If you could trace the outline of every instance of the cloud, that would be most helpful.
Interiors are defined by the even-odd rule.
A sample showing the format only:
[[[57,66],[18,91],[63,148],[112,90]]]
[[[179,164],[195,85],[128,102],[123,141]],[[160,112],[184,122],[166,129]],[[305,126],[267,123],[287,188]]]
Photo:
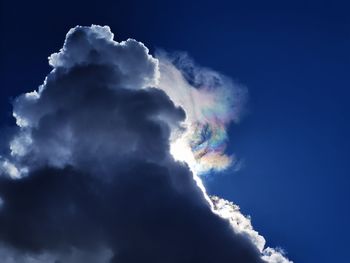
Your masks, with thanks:
[[[163,66],[171,61],[153,58],[143,44],[134,40],[115,42],[109,27],[96,26],[86,27],[78,26],[68,32],[63,48],[48,59],[53,68],[38,90],[21,95],[15,100],[13,113],[18,126],[6,150],[1,151],[0,201],[0,256],[8,262],[38,263],[45,262],[116,262],[120,263],[149,262],[235,262],[246,263],[280,262],[278,258],[285,258],[277,251],[264,249],[263,238],[256,234],[249,223],[242,231],[241,225],[224,216],[221,209],[208,197],[197,173],[184,162],[177,162],[172,155],[172,145],[192,128],[190,120],[200,122],[195,125],[206,125],[211,134],[221,133],[227,123],[238,118],[234,113],[226,118],[224,113],[214,113],[215,124],[212,123],[211,114],[202,113],[194,116],[187,105],[180,103],[170,90],[179,88],[178,84],[163,81],[173,77],[170,72],[162,70]],[[199,84],[207,74],[218,75],[203,70],[203,76],[190,85],[197,99],[208,98],[205,104],[223,98],[216,93],[229,92],[221,84],[202,89]],[[215,148],[213,136],[209,136],[208,145]],[[216,151],[207,153],[225,156],[224,150]],[[210,77],[204,83],[211,83],[216,78]],[[229,98],[226,107],[235,105]],[[174,74],[181,72],[173,66]],[[190,82],[183,77],[183,83]],[[235,210],[237,218],[240,213]]]
[[[107,26],[104,27],[93,25],[87,30],[83,27],[77,27],[70,30],[67,35],[63,48],[57,53],[52,54],[49,58],[49,64],[54,68],[58,68],[71,69],[77,66],[92,65],[108,65],[113,67],[115,71],[113,77],[118,79],[113,88],[117,88],[118,84],[122,84],[124,88],[137,89],[157,84],[158,71],[157,68],[158,61],[148,54],[148,50],[141,42],[131,39],[119,43],[113,40],[114,35]]]
[[[211,170],[220,171],[238,162],[235,156],[229,156],[225,152],[228,139],[227,128],[230,122],[239,122],[240,118],[247,95],[246,88],[234,82],[229,78],[211,69],[199,67],[184,53],[176,53],[170,55],[164,52],[160,52],[156,55],[159,60],[160,76],[158,87],[167,93],[176,105],[180,106],[186,111],[186,132],[175,135],[172,140],[174,141],[172,151],[177,159],[183,161],[184,156],[187,162],[191,157],[190,167],[198,173],[205,173]],[[178,150],[187,148],[190,154],[184,155],[183,151]]]
[[[74,263],[78,262],[91,263],[109,263],[113,255],[112,251],[107,249],[99,248],[92,249],[88,251],[84,251],[74,248],[68,249],[57,253],[44,252],[40,254],[35,254],[27,253],[23,251],[3,245],[0,245],[0,257],[2,263]]]
[[[253,228],[250,217],[247,217],[242,214],[238,205],[216,196],[211,196],[211,200],[214,206],[214,212],[221,216],[229,221],[234,231],[247,237],[252,242],[262,255],[262,259],[269,263],[292,263],[285,256],[285,252],[281,249],[276,249],[268,247],[265,247],[266,241],[264,237],[262,236],[255,230]]]

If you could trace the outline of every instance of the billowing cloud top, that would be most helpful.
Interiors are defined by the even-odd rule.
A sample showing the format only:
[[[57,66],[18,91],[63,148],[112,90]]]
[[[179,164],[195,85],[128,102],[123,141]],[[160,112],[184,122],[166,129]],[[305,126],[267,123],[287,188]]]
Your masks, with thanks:
[[[120,43],[113,40],[113,35],[107,26],[78,27],[68,32],[63,48],[48,58],[53,69],[38,90],[21,95],[14,101],[14,113],[18,127],[0,159],[0,257],[5,263],[16,262],[30,263],[65,262],[114,262],[123,263],[146,262],[178,263],[183,262],[211,262],[270,263],[289,262],[280,250],[265,248],[265,240],[252,227],[249,219],[243,216],[235,205],[216,197],[209,198],[198,175],[200,171],[228,166],[230,157],[226,156],[224,150],[227,137],[225,127],[231,121],[237,120],[240,100],[235,87],[229,79],[217,73],[191,66],[196,78],[186,76],[190,71],[167,56],[152,57],[146,47],[141,43],[131,39]],[[221,102],[222,108],[215,108]],[[186,158],[178,158],[182,153]]]
[[[96,65],[111,65],[117,72],[118,80],[115,84],[123,84],[124,88],[138,89],[147,86],[153,86],[157,83],[158,71],[158,61],[148,54],[149,50],[141,43],[133,39],[129,39],[120,43],[113,40],[114,36],[107,25],[103,27],[94,25],[88,28],[82,27],[77,27],[70,30],[67,35],[63,48],[57,53],[52,54],[49,58],[49,64],[54,68],[61,68],[70,69],[77,66],[81,66],[93,64]]]

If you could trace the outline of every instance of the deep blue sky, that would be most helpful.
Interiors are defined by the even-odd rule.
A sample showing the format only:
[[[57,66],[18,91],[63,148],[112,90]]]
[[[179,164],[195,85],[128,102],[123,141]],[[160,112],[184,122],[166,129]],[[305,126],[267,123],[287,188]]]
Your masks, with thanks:
[[[1,0],[0,9],[0,65],[1,83],[0,110],[1,126],[12,122],[9,98],[38,87],[50,69],[47,64],[47,56],[59,49],[69,28],[76,25],[109,24],[117,40],[123,40],[129,37],[142,41],[153,51],[159,47],[169,50],[183,50],[188,52],[198,63],[215,69],[230,76],[248,87],[250,95],[247,115],[240,125],[231,127],[230,150],[245,160],[245,168],[236,173],[229,172],[211,177],[206,183],[210,192],[231,200],[240,205],[244,213],[251,215],[255,228],[265,236],[271,246],[281,246],[286,249],[290,258],[296,262],[345,262],[348,257],[350,211],[349,207],[350,193],[350,137],[349,75],[350,63],[350,6],[336,1],[303,1],[299,3],[292,1],[267,2],[259,1],[240,2],[228,1],[146,1],[142,2],[126,1],[84,1],[72,3],[68,1],[23,2]]]

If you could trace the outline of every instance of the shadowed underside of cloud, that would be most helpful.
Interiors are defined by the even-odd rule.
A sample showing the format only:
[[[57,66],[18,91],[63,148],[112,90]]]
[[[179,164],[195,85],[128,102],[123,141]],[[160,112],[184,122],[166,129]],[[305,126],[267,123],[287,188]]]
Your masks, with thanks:
[[[171,154],[171,141],[188,135],[194,121],[206,126],[213,117],[217,122],[211,126],[213,132],[222,128],[231,118],[215,119],[223,113],[202,114],[200,119],[167,91],[178,87],[163,87],[162,79],[159,60],[148,54],[148,49],[141,43],[131,39],[119,43],[113,40],[113,35],[108,27],[92,26],[71,28],[61,51],[50,56],[49,63],[53,68],[37,91],[27,93],[18,97],[14,103],[14,114],[18,127],[9,143],[9,150],[0,157],[0,257],[5,263],[16,262],[31,263],[56,262],[114,262],[123,263],[146,262],[178,263],[183,262],[238,262],[242,263],[269,262],[289,262],[280,252],[272,249],[264,250],[265,240],[251,229],[250,221],[243,229],[236,219],[247,220],[236,210],[225,209],[234,205],[214,198],[211,202],[199,183],[196,171],[183,162],[177,162]],[[211,161],[224,155],[223,148],[217,150],[214,136],[209,136],[205,145]],[[210,105],[216,97],[212,94],[207,96]],[[229,211],[230,216],[224,216],[223,211]],[[186,142],[193,142],[186,137]],[[204,89],[210,94],[212,90]]]

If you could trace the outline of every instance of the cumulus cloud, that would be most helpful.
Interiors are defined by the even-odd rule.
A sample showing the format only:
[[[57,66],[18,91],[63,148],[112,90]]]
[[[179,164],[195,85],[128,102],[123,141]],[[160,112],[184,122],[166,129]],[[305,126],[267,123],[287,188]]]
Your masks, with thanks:
[[[131,39],[121,42],[115,42],[108,26],[77,27],[68,32],[62,49],[49,57],[49,63],[53,68],[37,90],[21,95],[15,100],[13,115],[18,126],[8,144],[8,150],[1,150],[0,167],[0,257],[7,262],[39,263],[46,262],[114,262],[123,263],[146,262],[238,262],[242,263],[289,262],[279,251],[264,247],[266,242],[252,227],[249,220],[232,204],[217,198],[209,199],[196,170],[189,158],[185,163],[174,160],[174,148],[191,158],[204,169],[216,169],[228,165],[230,157],[225,155],[224,149],[227,138],[225,127],[231,121],[238,121],[242,93],[235,88],[229,79],[213,71],[198,68],[184,60],[175,62],[168,57],[153,58],[142,43]],[[213,107],[221,102],[223,108],[215,112]],[[186,101],[187,93],[192,101]],[[183,92],[184,98],[177,96]]]

